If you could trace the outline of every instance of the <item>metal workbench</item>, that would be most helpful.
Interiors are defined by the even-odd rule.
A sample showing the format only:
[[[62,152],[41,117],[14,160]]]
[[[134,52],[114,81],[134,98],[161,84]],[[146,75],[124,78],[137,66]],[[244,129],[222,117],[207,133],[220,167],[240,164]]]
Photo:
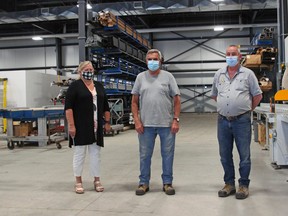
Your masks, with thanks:
[[[270,112],[270,104],[262,103],[261,102],[260,107],[255,107],[254,111],[257,115],[257,120],[261,120],[264,116],[266,131],[266,141],[265,148],[270,150],[270,156],[272,164],[274,168],[279,168],[279,166],[288,165],[288,135],[287,137],[288,131],[288,104],[275,104],[275,113]]]
[[[51,140],[51,137],[49,133],[49,121],[57,119],[64,119],[65,115],[64,114],[64,106],[51,106],[53,107],[31,108],[24,108],[6,109],[0,110],[0,115],[7,119],[7,136],[1,138],[7,140],[7,145],[9,149],[13,149],[15,144],[27,142],[38,142],[38,146],[46,146],[48,142],[56,140]],[[17,137],[13,135],[13,121],[36,121],[38,131],[37,135],[25,136]],[[60,142],[56,142],[57,148],[61,148]],[[58,141],[62,139],[58,137]]]

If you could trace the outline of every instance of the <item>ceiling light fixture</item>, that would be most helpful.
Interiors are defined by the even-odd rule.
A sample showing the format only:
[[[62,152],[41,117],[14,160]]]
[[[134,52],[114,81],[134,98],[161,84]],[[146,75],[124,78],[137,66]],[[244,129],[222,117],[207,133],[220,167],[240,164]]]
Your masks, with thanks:
[[[223,0],[210,0],[213,2],[221,2],[225,0]]]
[[[92,9],[91,3],[90,5],[88,2],[87,7],[88,11],[90,9]]]
[[[34,36],[36,37],[32,37],[32,40],[38,41],[43,40],[43,38],[38,36]]]
[[[91,4],[87,3],[86,7],[88,10],[92,9],[92,8]],[[78,9],[79,8],[79,4],[77,4]]]
[[[214,31],[223,31],[224,29],[224,27],[220,26],[215,26],[214,29]]]

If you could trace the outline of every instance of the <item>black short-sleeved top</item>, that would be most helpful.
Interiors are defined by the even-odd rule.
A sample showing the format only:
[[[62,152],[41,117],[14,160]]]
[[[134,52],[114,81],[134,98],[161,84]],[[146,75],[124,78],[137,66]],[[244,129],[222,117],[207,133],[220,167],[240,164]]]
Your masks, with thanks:
[[[94,122],[93,97],[91,93],[84,83],[81,79],[80,79],[71,83],[67,91],[65,99],[65,111],[72,108],[73,112],[74,121],[76,129],[76,134],[74,140],[74,145],[88,145],[93,143],[96,141],[94,133]],[[98,117],[97,138],[97,145],[104,147],[103,134],[103,120],[104,112],[109,111],[109,106],[107,97],[103,85],[99,82],[94,81],[94,85],[96,89],[97,95],[97,113]],[[69,146],[73,145],[73,141],[69,135]]]

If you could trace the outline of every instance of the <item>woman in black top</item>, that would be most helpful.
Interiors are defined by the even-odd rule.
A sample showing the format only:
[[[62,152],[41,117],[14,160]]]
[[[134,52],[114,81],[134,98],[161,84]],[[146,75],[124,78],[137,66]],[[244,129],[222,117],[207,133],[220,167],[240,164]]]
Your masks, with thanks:
[[[69,139],[69,146],[74,145],[73,166],[74,176],[76,177],[75,192],[78,193],[85,193],[82,184],[82,177],[81,177],[87,148],[90,156],[90,167],[91,175],[94,176],[94,187],[97,192],[102,192],[104,189],[100,181],[100,148],[104,146],[103,137],[103,120],[105,123],[104,128],[108,133],[111,129],[110,124],[110,114],[107,96],[106,97],[104,86],[99,82],[93,81],[94,69],[90,61],[86,61],[79,64],[78,71],[80,78],[72,83],[68,88],[65,100],[65,112],[68,123]]]

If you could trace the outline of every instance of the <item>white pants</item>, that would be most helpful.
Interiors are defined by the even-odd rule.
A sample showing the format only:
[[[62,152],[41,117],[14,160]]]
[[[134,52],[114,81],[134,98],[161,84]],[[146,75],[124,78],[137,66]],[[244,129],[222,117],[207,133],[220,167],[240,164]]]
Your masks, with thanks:
[[[95,143],[94,143],[90,145],[76,146],[74,146],[73,166],[74,176],[82,176],[83,169],[86,153],[86,152],[88,148],[89,156],[90,168],[90,172],[91,176],[96,177],[100,177],[100,149],[102,148]]]

